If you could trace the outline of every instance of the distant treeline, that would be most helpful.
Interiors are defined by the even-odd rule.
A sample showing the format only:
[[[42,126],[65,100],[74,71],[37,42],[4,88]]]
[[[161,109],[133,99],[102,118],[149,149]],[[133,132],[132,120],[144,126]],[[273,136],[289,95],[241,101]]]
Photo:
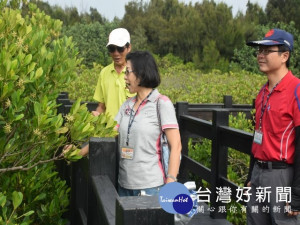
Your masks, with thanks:
[[[213,69],[228,71],[237,68],[257,72],[254,53],[253,49],[245,46],[246,41],[261,38],[270,28],[277,27],[290,31],[295,37],[295,45],[294,62],[299,62],[298,34],[300,29],[300,23],[294,23],[300,20],[300,0],[268,0],[265,10],[256,3],[248,1],[246,14],[240,12],[235,16],[233,16],[231,7],[224,3],[215,3],[214,1],[204,0],[200,3],[190,4],[181,3],[177,0],[151,0],[147,3],[143,1],[131,1],[125,7],[125,14],[123,18],[116,18],[112,21],[108,21],[94,8],[90,8],[89,12],[79,14],[77,9],[73,7],[63,9],[58,6],[51,6],[46,2],[31,0],[42,10],[53,18],[63,21],[64,25],[64,33],[73,37],[79,49],[85,65],[90,66],[95,62],[105,65],[110,62],[105,46],[109,32],[116,27],[126,27],[131,34],[133,49],[146,49],[160,56],[172,54],[180,58],[184,63],[191,62],[198,68],[207,71]],[[22,13],[26,13],[26,5],[24,4]],[[293,64],[297,71],[298,65]]]

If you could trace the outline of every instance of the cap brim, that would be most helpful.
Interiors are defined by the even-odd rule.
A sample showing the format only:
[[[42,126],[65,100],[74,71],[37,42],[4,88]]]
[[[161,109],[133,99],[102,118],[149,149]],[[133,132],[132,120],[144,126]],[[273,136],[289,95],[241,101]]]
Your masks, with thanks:
[[[279,45],[283,45],[285,44],[277,41],[271,40],[261,40],[259,41],[252,41],[245,43],[249,46],[270,46]]]
[[[119,47],[123,47],[128,43],[130,42],[115,42],[111,41],[113,42],[108,42],[106,46],[107,47],[110,45],[114,45]]]

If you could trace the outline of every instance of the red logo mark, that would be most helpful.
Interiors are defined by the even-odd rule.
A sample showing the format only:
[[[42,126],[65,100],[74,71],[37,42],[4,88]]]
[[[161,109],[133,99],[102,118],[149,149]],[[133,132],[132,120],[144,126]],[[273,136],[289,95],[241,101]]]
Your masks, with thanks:
[[[269,37],[273,35],[274,34],[274,30],[272,29],[270,30],[266,33],[265,37]]]

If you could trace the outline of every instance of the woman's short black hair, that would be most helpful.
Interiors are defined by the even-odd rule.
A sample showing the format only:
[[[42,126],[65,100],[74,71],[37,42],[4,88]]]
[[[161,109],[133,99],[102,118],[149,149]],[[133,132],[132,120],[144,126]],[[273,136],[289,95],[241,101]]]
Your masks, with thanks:
[[[159,74],[157,65],[154,58],[153,57],[148,51],[133,51],[135,52],[131,52],[126,55],[126,61],[130,61],[132,65],[132,70],[135,75],[140,81],[139,86],[150,88],[155,88],[159,86],[161,79],[160,81],[160,76]]]

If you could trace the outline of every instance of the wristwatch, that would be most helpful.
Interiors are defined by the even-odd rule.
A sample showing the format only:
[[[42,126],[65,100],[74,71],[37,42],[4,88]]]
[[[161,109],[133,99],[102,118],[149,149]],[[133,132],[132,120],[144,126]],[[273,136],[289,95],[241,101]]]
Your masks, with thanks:
[[[165,177],[173,179],[176,183],[177,180],[176,177],[173,176],[169,174]]]

